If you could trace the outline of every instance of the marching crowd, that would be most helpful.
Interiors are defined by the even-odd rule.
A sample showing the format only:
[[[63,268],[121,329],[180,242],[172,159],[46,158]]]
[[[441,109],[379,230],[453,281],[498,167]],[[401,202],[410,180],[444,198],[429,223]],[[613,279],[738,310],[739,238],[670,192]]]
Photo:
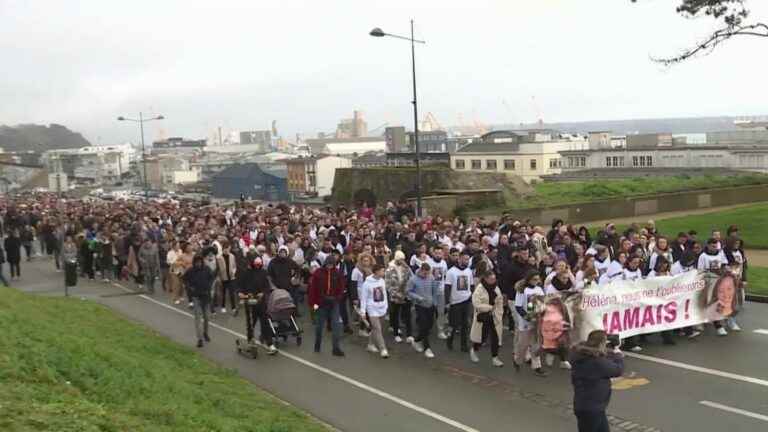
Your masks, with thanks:
[[[379,210],[363,204],[357,209],[260,204],[243,200],[225,205],[202,206],[181,202],[62,200],[50,194],[6,201],[3,207],[4,252],[0,258],[9,263],[12,281],[21,277],[22,255],[32,260],[34,248],[51,257],[57,270],[64,272],[67,285],[73,286],[78,278],[131,281],[152,295],[157,288],[169,293],[172,304],[186,303],[194,310],[198,347],[209,341],[208,322],[212,314],[238,313],[242,299],[259,299],[258,306],[251,309],[253,324],[260,323],[260,340],[274,353],[273,330],[266,322],[266,300],[274,289],[287,290],[297,306],[297,314],[310,314],[315,323],[314,350],[319,353],[326,328],[331,331],[333,356],[344,356],[341,344],[344,334],[367,338],[367,350],[384,358],[389,357],[388,344],[408,344],[428,358],[435,357],[433,336],[449,350],[465,351],[472,362],[478,362],[482,347],[489,349],[493,366],[504,366],[499,354],[505,333],[514,332],[512,363],[516,371],[528,362],[536,375],[547,376],[544,363],[571,369],[567,353],[542,349],[537,343],[527,309],[532,296],[605,284],[618,279],[631,280],[677,274],[693,269],[711,270],[726,267],[740,274],[741,283],[747,284],[747,262],[737,226],[710,232],[700,240],[697,232],[660,233],[652,220],[642,226],[634,224],[619,232],[614,224],[606,224],[594,236],[586,226],[576,227],[558,219],[546,228],[506,215],[497,220],[432,217],[415,219],[413,208],[405,203],[389,203]],[[735,319],[713,323],[719,336],[740,329]],[[624,341],[624,348],[639,352],[647,338],[641,335]],[[701,327],[682,328],[681,334],[691,338],[700,335]],[[664,344],[674,344],[676,335],[670,331],[660,333]],[[253,326],[248,327],[248,339],[256,338]]]

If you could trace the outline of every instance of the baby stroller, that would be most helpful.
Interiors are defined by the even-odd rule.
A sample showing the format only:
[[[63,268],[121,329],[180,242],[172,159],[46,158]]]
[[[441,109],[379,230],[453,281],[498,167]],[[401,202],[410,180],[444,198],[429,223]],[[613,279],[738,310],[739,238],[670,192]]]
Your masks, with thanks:
[[[277,339],[282,338],[283,342],[287,341],[288,337],[292,336],[296,336],[296,344],[300,346],[302,342],[302,337],[303,331],[299,326],[295,320],[296,306],[289,292],[283,289],[274,289],[270,295],[267,304],[267,321],[272,329],[276,346],[278,342]]]

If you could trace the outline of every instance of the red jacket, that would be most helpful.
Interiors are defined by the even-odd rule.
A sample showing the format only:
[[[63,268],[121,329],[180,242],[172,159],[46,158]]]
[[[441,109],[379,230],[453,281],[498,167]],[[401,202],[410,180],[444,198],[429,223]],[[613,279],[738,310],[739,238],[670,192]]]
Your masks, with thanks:
[[[338,269],[328,270],[325,266],[315,270],[311,275],[308,287],[308,298],[310,307],[317,305],[322,306],[324,298],[328,296],[334,296],[338,302],[342,299],[345,291],[345,279]]]

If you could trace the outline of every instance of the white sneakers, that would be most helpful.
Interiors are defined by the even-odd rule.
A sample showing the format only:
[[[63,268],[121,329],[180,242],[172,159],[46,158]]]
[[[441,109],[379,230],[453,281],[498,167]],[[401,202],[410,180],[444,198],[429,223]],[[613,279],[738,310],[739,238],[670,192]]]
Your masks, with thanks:
[[[174,303],[175,305],[179,305],[181,302],[181,300],[178,300],[174,301]]]
[[[414,337],[410,336],[409,335],[406,339],[406,342],[410,344],[413,344],[414,340],[415,341]]]
[[[740,332],[742,330],[741,328],[735,319],[735,318],[730,317],[727,321],[728,325],[732,331]]]
[[[381,350],[380,355],[382,358],[388,358],[389,356],[389,354],[387,350],[385,349],[383,350]]]
[[[697,330],[693,330],[691,334],[687,337],[690,339],[693,339],[701,335],[701,331]]]
[[[414,350],[420,353],[424,352],[424,348],[422,343],[420,342],[416,342],[415,340],[411,342],[411,343]]]
[[[479,362],[479,358],[473,348],[470,348],[469,354],[470,358],[473,363],[477,363]]]
[[[725,327],[721,327],[717,329],[717,335],[720,336],[727,336],[728,333]]]
[[[570,362],[566,361],[561,361],[559,367],[562,369],[571,370],[572,368]]]
[[[224,307],[221,308],[221,313],[224,314],[228,313],[227,312],[227,309]]]
[[[366,337],[366,338],[370,336],[370,333],[367,331],[362,329],[358,331],[358,336],[362,337]]]
[[[504,363],[497,357],[493,357],[492,360],[492,365],[495,367],[503,367],[504,365]]]
[[[631,348],[630,347],[630,351],[635,352],[640,352],[644,349],[641,346],[637,345],[636,345]]]
[[[397,343],[402,343],[403,341],[403,339],[398,335],[399,336],[395,336],[394,341]]]
[[[372,344],[368,344],[367,347],[367,351],[373,353],[378,353],[379,351],[379,350],[376,346]]]
[[[425,357],[431,359],[435,357],[435,356],[431,349],[427,348],[424,352]]]
[[[272,355],[276,354],[277,353],[277,349],[275,345],[271,345],[267,347],[267,354]]]
[[[445,334],[445,332],[439,330],[437,333],[437,338],[441,340],[445,340],[448,339],[448,335]]]

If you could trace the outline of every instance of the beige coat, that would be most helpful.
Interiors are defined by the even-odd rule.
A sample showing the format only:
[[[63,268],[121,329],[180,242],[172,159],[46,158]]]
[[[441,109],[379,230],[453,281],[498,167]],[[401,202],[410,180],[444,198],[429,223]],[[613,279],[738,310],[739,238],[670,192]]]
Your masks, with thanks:
[[[229,260],[229,267],[230,271],[229,278],[226,272],[225,256],[224,255],[217,257],[218,271],[218,276],[221,281],[230,281],[235,280],[236,270],[237,272],[235,258],[233,254],[229,252],[228,256]]]
[[[472,296],[472,304],[474,310],[472,324],[470,332],[470,340],[474,343],[482,343],[482,323],[477,321],[477,317],[478,313],[487,312],[491,312],[493,319],[494,327],[497,334],[500,346],[502,345],[503,325],[503,314],[504,302],[502,294],[498,286],[495,288],[496,296],[493,307],[489,303],[490,299],[486,290],[480,282],[476,287]]]

